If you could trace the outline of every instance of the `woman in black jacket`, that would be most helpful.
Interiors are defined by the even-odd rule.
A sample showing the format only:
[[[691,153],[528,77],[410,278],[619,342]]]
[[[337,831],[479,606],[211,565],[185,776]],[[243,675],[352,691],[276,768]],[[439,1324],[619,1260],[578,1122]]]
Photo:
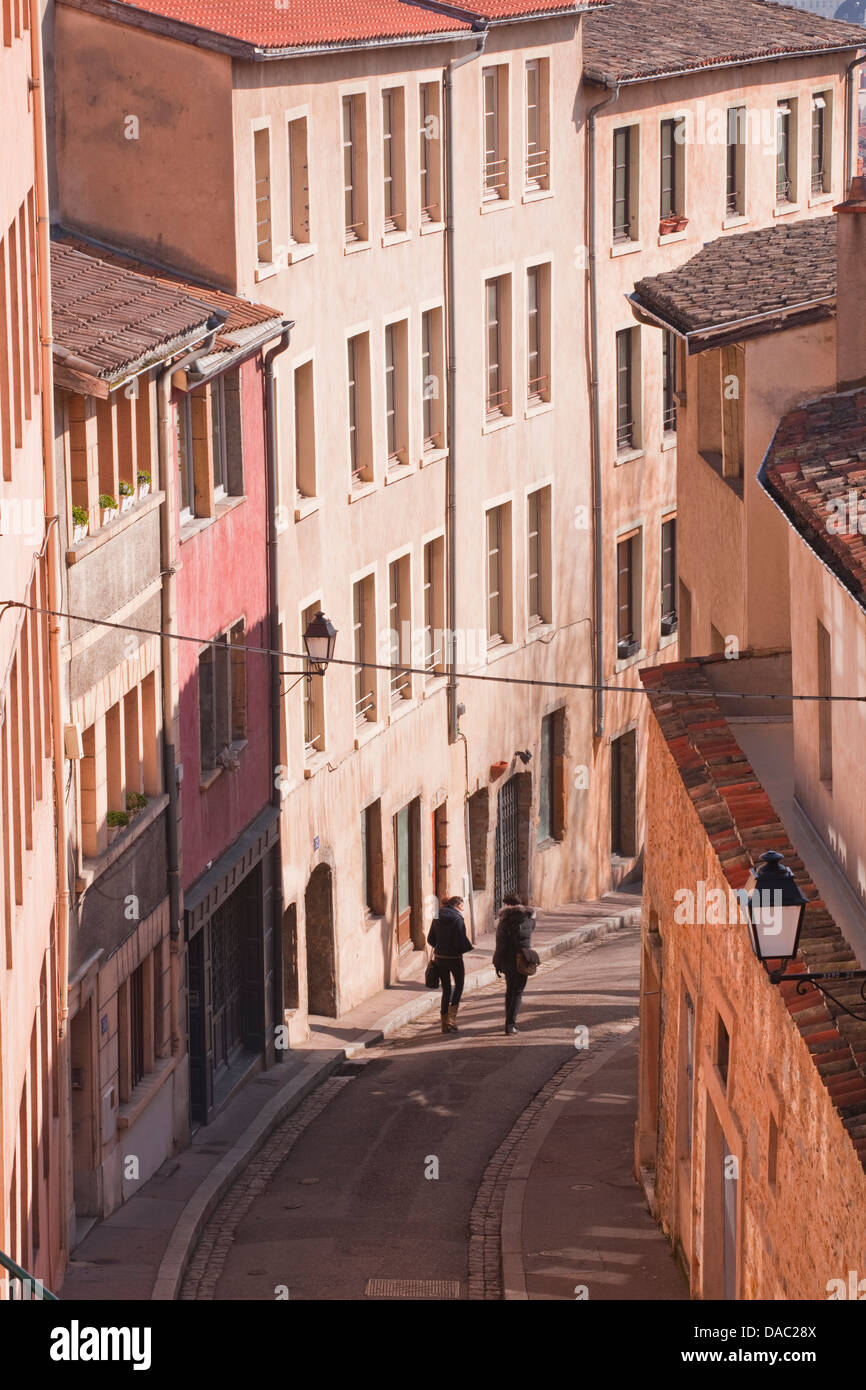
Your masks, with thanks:
[[[474,947],[468,938],[462,913],[463,899],[457,895],[446,899],[440,908],[438,918],[432,923],[427,939],[434,951],[434,959],[437,966],[442,987],[441,1004],[441,1032],[457,1032],[456,1017],[466,974],[462,956]]]
[[[512,895],[506,895],[497,921],[496,940],[493,963],[498,975],[504,973],[506,979],[505,1020],[505,1035],[517,1034],[516,1020],[527,978],[517,967],[518,955],[523,955],[525,959],[539,961],[531,946],[531,935],[535,925],[535,914],[533,909],[521,904],[518,898]]]

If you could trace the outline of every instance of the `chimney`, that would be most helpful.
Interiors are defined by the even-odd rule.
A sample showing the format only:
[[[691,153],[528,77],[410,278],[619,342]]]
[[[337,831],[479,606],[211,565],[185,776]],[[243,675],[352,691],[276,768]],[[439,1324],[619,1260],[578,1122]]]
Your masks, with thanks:
[[[837,272],[836,361],[837,389],[842,391],[866,384],[866,179],[859,173],[852,181],[846,200],[833,208],[837,218]]]

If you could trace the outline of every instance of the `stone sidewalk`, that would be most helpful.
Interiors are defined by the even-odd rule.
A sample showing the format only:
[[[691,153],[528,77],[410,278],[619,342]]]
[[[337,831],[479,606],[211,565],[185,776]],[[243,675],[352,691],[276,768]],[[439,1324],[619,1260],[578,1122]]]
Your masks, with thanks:
[[[438,998],[418,977],[383,990],[338,1019],[311,1019],[311,1034],[304,1046],[290,1050],[281,1064],[249,1081],[209,1126],[198,1129],[189,1147],[165,1163],[134,1197],[88,1233],[74,1251],[60,1295],[65,1300],[139,1300],[176,1298],[187,1262],[206,1221],[219,1200],[276,1128],[324,1078],[332,1074],[342,1063],[438,1005]],[[539,915],[533,943],[543,961],[641,919],[639,888],[609,894],[597,901],[571,904]],[[492,965],[493,935],[487,932],[467,959],[465,994],[472,994],[496,979]]]

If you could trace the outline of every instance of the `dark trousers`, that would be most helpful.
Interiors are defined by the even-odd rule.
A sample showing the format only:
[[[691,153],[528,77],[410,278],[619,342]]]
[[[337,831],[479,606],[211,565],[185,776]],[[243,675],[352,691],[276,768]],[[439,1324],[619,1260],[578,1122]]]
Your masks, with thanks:
[[[515,1024],[522,1000],[522,995],[528,977],[520,972],[515,968],[505,971],[506,987],[505,1007],[506,1011],[506,1028]]]
[[[465,978],[465,968],[463,958],[436,958],[436,962],[442,987],[441,1008],[441,1014],[447,1013],[449,1006],[457,1007],[461,1000]]]

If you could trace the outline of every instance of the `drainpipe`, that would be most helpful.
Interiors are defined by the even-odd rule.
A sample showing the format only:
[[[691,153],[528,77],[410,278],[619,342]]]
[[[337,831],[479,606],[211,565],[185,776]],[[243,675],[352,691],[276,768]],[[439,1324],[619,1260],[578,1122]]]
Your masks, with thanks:
[[[448,739],[452,745],[458,738],[456,655],[457,566],[456,547],[456,364],[454,206],[453,131],[453,72],[458,68],[479,58],[484,51],[487,37],[487,25],[485,21],[479,28],[475,51],[446,64],[444,79],[445,134],[446,226],[446,285],[445,289],[448,345],[447,384],[448,450],[446,466],[446,545],[448,569],[448,627],[450,638],[448,645]]]
[[[212,349],[218,329],[226,316],[213,314],[207,323],[208,335],[204,341],[178,360],[161,366],[156,375],[157,409],[158,413],[157,450],[160,483],[164,496],[160,511],[160,556],[163,581],[161,595],[161,658],[163,717],[163,757],[164,779],[169,799],[167,819],[171,984],[170,1014],[172,1055],[179,1055],[182,1042],[179,1011],[180,973],[179,965],[181,898],[179,838],[179,803],[177,773],[177,696],[178,686],[177,643],[173,638],[177,631],[176,553],[177,549],[176,500],[177,477],[173,459],[171,417],[171,387],[174,373],[189,366]]]
[[[55,433],[50,282],[50,225],[40,12],[37,7],[30,20],[30,84],[33,113],[35,182],[34,191],[38,268],[42,442],[44,502],[47,525],[47,571],[48,607],[53,610],[48,622],[48,663],[51,709],[51,739],[55,809],[56,901],[54,931],[58,1000],[58,1041],[57,1073],[54,1080],[58,1093],[59,1131],[63,1145],[71,1133],[68,1076],[68,999],[69,909],[68,845],[62,693],[62,666],[60,648],[61,619],[55,615],[63,609],[55,449]],[[66,1225],[69,1193],[67,1163],[60,1161],[59,1195],[61,1212],[60,1250],[68,1249],[69,1233]]]
[[[603,590],[604,556],[602,489],[600,403],[598,383],[598,305],[596,234],[596,120],[598,112],[618,101],[620,88],[618,84],[608,84],[610,95],[590,109],[587,119],[588,133],[588,264],[589,268],[591,439],[594,535],[594,623],[595,633],[594,656],[594,736],[600,739],[604,730],[604,693],[601,688],[604,677],[604,595]]]
[[[280,656],[277,518],[277,427],[273,360],[288,349],[293,323],[285,321],[280,341],[264,355],[268,524],[267,546],[271,660],[271,690],[272,802],[277,807],[281,806],[280,786],[283,779],[274,772],[280,761]],[[281,856],[273,887],[274,1023],[284,1023],[282,1004],[282,928],[283,905]],[[284,1061],[284,1051],[276,1048],[275,1061]]]
[[[847,189],[858,170],[858,158],[856,153],[859,149],[859,139],[855,144],[854,133],[854,95],[855,91],[854,78],[855,69],[866,63],[866,55],[853,60],[847,65],[846,74],[846,162],[847,176],[843,192],[847,197]],[[859,130],[859,111],[857,125]]]

